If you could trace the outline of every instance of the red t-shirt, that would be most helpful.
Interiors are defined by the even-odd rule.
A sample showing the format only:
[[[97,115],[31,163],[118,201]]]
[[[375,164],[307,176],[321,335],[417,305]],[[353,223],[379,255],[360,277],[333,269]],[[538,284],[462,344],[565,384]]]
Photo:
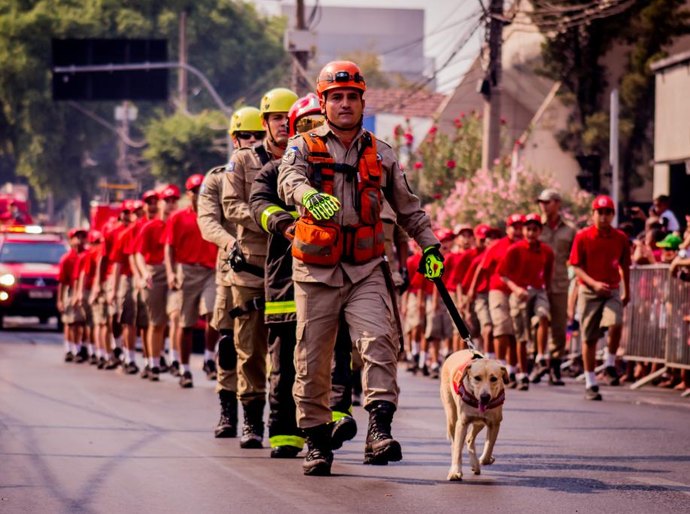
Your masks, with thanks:
[[[506,236],[494,243],[486,252],[483,260],[480,266],[484,274],[487,274],[489,278],[489,290],[495,290],[502,291],[507,294],[511,292],[507,285],[503,281],[497,271],[499,265],[504,258],[509,247],[515,242]]]
[[[408,275],[410,280],[410,284],[407,293],[416,294],[424,285],[425,278],[418,270],[419,264],[422,256],[421,252],[408,257],[407,262]]]
[[[589,275],[594,280],[606,283],[612,289],[618,288],[620,281],[619,267],[629,267],[631,260],[630,250],[627,236],[620,230],[613,228],[605,233],[599,230],[594,225],[576,232],[569,260],[571,265],[579,267]]]
[[[119,222],[118,222],[109,230],[103,235],[103,243],[101,246],[101,256],[105,259],[107,264],[106,271],[106,276],[108,276],[112,273],[116,255],[115,254],[115,245],[121,232],[128,227]]]
[[[135,226],[133,223],[119,232],[115,242],[112,254],[112,261],[120,264],[120,271],[121,275],[129,277],[132,276],[132,272],[128,256],[125,252],[126,248],[130,245],[130,243]]]
[[[473,260],[478,254],[477,248],[470,248],[468,250],[454,254],[458,257],[451,262],[451,269],[449,269],[449,276],[446,285],[450,290],[455,291],[463,282],[469,268]]]
[[[546,289],[546,277],[551,277],[553,272],[554,252],[548,245],[538,241],[533,248],[527,240],[520,240],[509,247],[504,258],[498,268],[498,275],[506,277],[522,288]]]
[[[480,251],[472,260],[465,274],[461,283],[463,294],[468,294],[477,269],[481,264],[484,258],[485,251]],[[489,277],[487,273],[482,273],[482,274],[477,283],[475,289],[475,294],[486,293],[489,289]]]
[[[189,265],[193,265],[197,264],[215,270],[217,252],[218,250],[217,246],[204,240],[202,237],[197,221],[197,216],[193,209],[190,207],[185,209],[177,211],[170,216],[166,228],[166,243],[173,248],[176,262]]]
[[[135,223],[131,225],[128,229],[129,234],[128,235],[122,250],[124,254],[128,256],[133,255],[136,251],[136,244],[138,236],[142,228],[148,221],[146,218],[143,217],[138,219]]]
[[[137,236],[134,244],[136,253],[141,253],[146,263],[150,265],[161,265],[164,261],[164,250],[165,240],[166,222],[160,219],[156,218],[145,223],[142,227]]]
[[[83,260],[81,260],[81,266],[80,273],[84,271],[84,290],[90,290],[93,286],[95,280],[98,262],[99,257],[101,253],[101,245],[99,244],[91,247],[83,253]]]
[[[74,278],[75,270],[77,267],[79,257],[79,253],[74,249],[71,249],[62,256],[59,262],[58,281],[61,284],[65,286],[72,286]]]

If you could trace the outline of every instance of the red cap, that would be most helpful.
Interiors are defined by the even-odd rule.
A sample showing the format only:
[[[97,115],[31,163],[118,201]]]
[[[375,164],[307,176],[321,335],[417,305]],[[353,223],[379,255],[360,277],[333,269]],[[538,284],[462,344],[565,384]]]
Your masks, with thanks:
[[[540,225],[541,227],[542,223],[543,225],[541,215],[535,213],[531,213],[526,216],[525,215],[525,219],[524,223],[536,223]]]
[[[180,199],[180,190],[175,184],[171,184],[166,186],[160,191],[159,196],[163,200],[171,198]]]
[[[144,192],[142,196],[142,201],[146,203],[149,199],[153,198],[157,200],[158,198],[158,193],[154,190],[148,190]]]
[[[506,220],[506,224],[507,226],[511,226],[518,223],[524,224],[525,222],[525,216],[520,214],[511,214]]]
[[[88,232],[88,237],[87,239],[89,244],[93,244],[101,242],[102,238],[102,234],[100,231],[96,230],[92,230]]]
[[[457,225],[454,229],[454,233],[456,236],[461,234],[464,231],[474,232],[473,231],[472,225],[465,223]]]
[[[194,174],[187,179],[185,183],[185,187],[187,191],[189,191],[200,186],[204,179],[204,175],[200,174]]]
[[[131,212],[135,210],[134,205],[134,201],[130,199],[126,199],[128,200],[123,200],[121,204],[121,211]]]
[[[453,231],[445,228],[441,228],[436,231],[435,234],[437,238],[440,242],[444,242],[450,240],[451,240],[455,237]]]
[[[474,234],[477,239],[486,239],[488,235],[491,231],[492,230],[490,226],[485,224],[481,224],[476,226],[474,230]]]
[[[132,203],[132,210],[134,211],[139,210],[144,208],[145,206],[144,202],[140,200],[133,200]]]
[[[615,211],[615,206],[614,202],[612,198],[606,195],[598,195],[594,200],[592,204],[592,210],[603,209],[611,209]]]
[[[87,232],[85,229],[81,228],[73,228],[69,230],[68,235],[70,239],[77,236],[81,234],[83,236],[87,236]]]

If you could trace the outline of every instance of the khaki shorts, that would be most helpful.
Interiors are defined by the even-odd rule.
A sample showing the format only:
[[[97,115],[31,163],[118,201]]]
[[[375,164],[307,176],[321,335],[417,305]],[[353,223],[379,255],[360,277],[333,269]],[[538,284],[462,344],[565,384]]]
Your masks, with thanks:
[[[538,324],[538,318],[543,318],[550,319],[550,307],[546,291],[544,290],[528,289],[529,297],[525,300],[520,300],[515,294],[511,294],[509,301],[514,328],[517,341],[522,342],[530,341],[531,329],[536,320]]]
[[[181,285],[182,298],[181,313],[181,326],[185,328],[194,326],[200,317],[213,312],[216,291],[215,280],[215,270],[198,265],[190,265],[180,264],[178,267],[178,278]]]
[[[93,327],[94,325],[93,310],[91,305],[89,304],[88,299],[90,296],[90,290],[84,290],[83,296],[85,300],[82,304],[82,308],[84,313],[85,320],[85,324],[89,327]]]
[[[441,341],[452,337],[452,322],[448,311],[440,298],[438,300],[438,304],[436,309],[432,311],[432,299],[430,297],[426,299],[426,322],[425,339],[432,339]]]
[[[216,331],[225,330],[231,330],[234,326],[234,320],[229,315],[229,311],[233,308],[232,301],[232,292],[230,286],[218,285],[216,287],[216,293],[212,319],[210,324]]]
[[[169,290],[166,303],[166,313],[168,317],[172,316],[175,313],[180,313],[182,305],[182,290]]]
[[[92,312],[93,318],[93,323],[96,325],[107,325],[109,316],[108,313],[108,308],[105,291],[101,290],[101,291],[96,297],[94,302],[90,306]]]
[[[75,307],[72,303],[72,292],[70,287],[65,287],[63,295],[64,312],[62,314],[61,319],[64,324],[70,324],[85,323],[85,315],[82,307]]]
[[[623,308],[619,290],[613,290],[610,297],[599,297],[595,293],[585,286],[581,285],[578,294],[578,311],[580,315],[581,325],[581,330],[584,335],[585,342],[595,343],[604,335],[603,329],[622,324],[623,318]]]
[[[404,330],[406,334],[419,327],[423,327],[423,321],[419,311],[419,299],[417,293],[412,293],[407,295],[406,312],[404,322]]]
[[[497,290],[490,290],[488,295],[490,315],[493,327],[493,337],[506,336],[514,336],[514,331],[513,322],[510,314],[509,295]]]
[[[116,315],[117,319],[121,324],[130,325],[134,325],[136,321],[136,306],[133,295],[132,277],[121,275],[116,300]]]
[[[168,318],[166,311],[167,307],[168,291],[166,271],[163,264],[157,265],[148,265],[147,268],[152,277],[152,287],[141,290],[141,298],[145,307],[149,323],[155,326],[166,326]]]
[[[133,291],[133,301],[135,305],[135,323],[137,328],[147,328],[149,324],[149,319],[148,312],[146,304],[144,300],[144,291],[148,291],[146,289],[134,288]]]
[[[492,328],[492,321],[490,313],[488,293],[478,293],[474,301],[474,313],[477,319],[480,330],[487,326]]]
[[[106,302],[114,288],[114,275],[110,274],[106,279],[105,286],[105,296]],[[111,303],[107,303],[107,310],[108,318],[111,319],[114,317],[117,318],[119,317],[117,307],[117,300]]]

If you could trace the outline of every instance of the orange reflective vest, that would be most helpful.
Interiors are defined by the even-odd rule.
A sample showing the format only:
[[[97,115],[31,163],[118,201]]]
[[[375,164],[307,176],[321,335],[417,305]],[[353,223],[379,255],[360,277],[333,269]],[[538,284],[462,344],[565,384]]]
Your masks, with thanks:
[[[355,208],[359,215],[359,222],[355,225],[342,226],[332,221],[316,221],[309,214],[299,219],[295,228],[295,238],[293,244],[293,256],[309,264],[332,266],[341,261],[356,264],[366,263],[384,254],[384,233],[381,219],[382,201],[382,164],[376,150],[376,140],[366,131],[363,136],[363,145],[357,168],[346,164],[336,163],[330,154],[323,139],[312,133],[302,133],[308,148],[307,162],[311,165],[312,173],[310,183],[318,190],[333,196],[335,173],[345,173],[347,181],[357,180],[357,193],[355,197]]]

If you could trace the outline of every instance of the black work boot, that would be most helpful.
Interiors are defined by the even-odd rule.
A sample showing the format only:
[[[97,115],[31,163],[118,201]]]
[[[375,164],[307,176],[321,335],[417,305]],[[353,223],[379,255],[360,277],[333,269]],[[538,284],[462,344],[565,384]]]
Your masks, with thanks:
[[[402,460],[402,453],[400,444],[392,438],[391,431],[391,426],[393,415],[396,409],[393,403],[386,401],[376,401],[365,407],[370,413],[368,430],[366,439],[364,464],[382,465],[386,465],[390,462],[396,462]]]
[[[338,413],[342,416],[332,424],[332,449],[335,450],[341,448],[343,443],[354,438],[357,432],[357,425],[355,420],[352,416],[342,413]]]
[[[253,400],[248,403],[243,405],[244,409],[244,420],[241,439],[240,440],[240,447],[246,449],[258,449],[263,448],[262,442],[264,430],[263,413],[265,402],[262,398],[258,400]]]
[[[214,432],[214,436],[217,438],[235,438],[237,434],[237,401],[235,392],[224,390],[219,391],[219,398],[221,409],[220,418]]]
[[[318,476],[330,476],[333,459],[333,454],[331,444],[331,437],[332,425],[328,423],[304,430],[306,438],[308,452],[303,462],[303,471],[305,475]]]
[[[565,384],[562,379],[561,372],[561,360],[559,359],[552,358],[550,363],[549,382],[550,385],[559,386],[564,386]]]

